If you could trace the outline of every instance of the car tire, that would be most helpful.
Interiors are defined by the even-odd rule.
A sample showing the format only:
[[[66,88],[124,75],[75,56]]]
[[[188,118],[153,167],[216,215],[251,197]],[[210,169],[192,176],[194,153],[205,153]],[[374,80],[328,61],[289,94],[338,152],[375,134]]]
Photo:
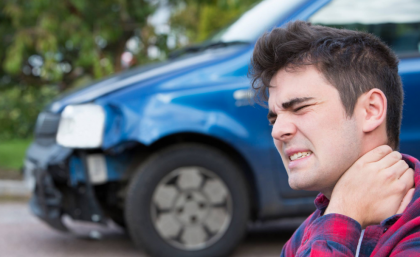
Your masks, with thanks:
[[[138,168],[129,185],[125,205],[125,211],[127,228],[133,241],[152,256],[209,257],[228,256],[246,233],[246,229],[249,217],[249,195],[246,182],[244,177],[236,164],[220,151],[211,147],[194,144],[172,146],[153,155]]]

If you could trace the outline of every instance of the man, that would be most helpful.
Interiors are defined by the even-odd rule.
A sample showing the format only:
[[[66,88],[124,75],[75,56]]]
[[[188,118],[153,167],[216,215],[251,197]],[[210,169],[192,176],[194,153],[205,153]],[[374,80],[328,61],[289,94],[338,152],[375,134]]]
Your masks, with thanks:
[[[282,256],[420,256],[420,163],[412,157],[393,151],[398,148],[403,98],[402,84],[398,72],[398,60],[394,53],[376,37],[366,33],[316,26],[300,21],[288,23],[287,28],[278,28],[262,36],[257,42],[252,59],[253,86],[259,96],[268,102],[269,113],[268,118],[273,127],[272,136],[288,173],[290,186],[294,189],[321,191],[315,201],[317,210],[302,224],[283,248]],[[414,180],[417,186],[414,190]]]

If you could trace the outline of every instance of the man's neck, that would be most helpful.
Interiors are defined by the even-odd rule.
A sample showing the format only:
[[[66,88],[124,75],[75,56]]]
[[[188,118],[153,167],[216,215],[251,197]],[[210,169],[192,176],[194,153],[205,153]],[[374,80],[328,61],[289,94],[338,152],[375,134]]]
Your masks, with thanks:
[[[330,188],[329,188],[321,191],[322,194],[330,200],[331,198],[332,192],[334,187]]]

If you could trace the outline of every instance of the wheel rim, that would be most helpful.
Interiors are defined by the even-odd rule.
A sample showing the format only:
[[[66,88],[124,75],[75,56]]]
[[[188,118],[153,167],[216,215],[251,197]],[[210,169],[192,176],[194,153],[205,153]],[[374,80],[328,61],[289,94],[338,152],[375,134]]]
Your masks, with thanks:
[[[168,243],[182,250],[199,250],[208,247],[220,239],[220,238],[226,231],[231,221],[232,211],[232,197],[225,183],[213,172],[201,167],[192,167],[182,167],[172,171],[160,181],[154,192],[151,205],[151,213],[154,227],[162,238]]]

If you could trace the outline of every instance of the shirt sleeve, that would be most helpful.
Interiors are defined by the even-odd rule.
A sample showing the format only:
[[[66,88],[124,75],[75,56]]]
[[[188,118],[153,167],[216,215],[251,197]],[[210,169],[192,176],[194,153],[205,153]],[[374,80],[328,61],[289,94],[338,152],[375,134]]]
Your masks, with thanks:
[[[358,222],[346,216],[338,214],[328,214],[317,218],[307,226],[302,228],[300,227],[286,244],[282,252],[281,256],[284,257],[299,256],[297,257],[316,256],[355,256],[356,251],[361,232],[361,227]]]

